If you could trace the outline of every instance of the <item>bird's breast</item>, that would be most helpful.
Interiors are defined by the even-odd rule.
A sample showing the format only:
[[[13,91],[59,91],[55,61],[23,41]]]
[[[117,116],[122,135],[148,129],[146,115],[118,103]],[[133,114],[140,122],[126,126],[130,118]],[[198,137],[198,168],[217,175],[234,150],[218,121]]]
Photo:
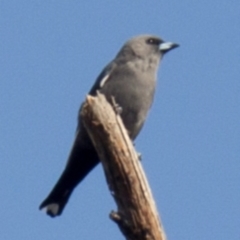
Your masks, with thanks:
[[[152,103],[155,89],[155,74],[152,73],[131,71],[131,70],[124,70],[124,74],[115,72],[115,76],[112,77],[104,86],[101,91],[107,98],[111,102],[112,97],[114,97],[116,102],[122,109],[121,116],[125,126],[129,133],[131,138],[134,139],[137,135],[142,127]]]

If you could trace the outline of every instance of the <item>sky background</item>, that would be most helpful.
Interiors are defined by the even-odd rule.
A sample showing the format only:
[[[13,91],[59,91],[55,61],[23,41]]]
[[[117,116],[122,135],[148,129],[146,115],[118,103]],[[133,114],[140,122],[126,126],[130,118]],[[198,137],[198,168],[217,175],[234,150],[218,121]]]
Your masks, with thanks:
[[[65,1],[59,0],[39,1],[0,0],[0,180],[1,184],[0,207],[1,239],[7,240],[20,239],[48,240],[103,239],[124,239],[118,228],[108,217],[109,212],[117,208],[107,188],[101,164],[76,189],[62,215],[52,220],[37,208],[49,192],[59,177],[65,165],[73,140],[76,127],[78,109],[102,68],[113,58],[126,40],[133,36],[145,33],[157,34],[166,40],[179,43],[181,47],[170,52],[164,57],[158,76],[158,83],[154,103],[144,128],[136,141],[136,150],[142,153],[142,162],[151,186],[164,227],[169,240],[213,240],[240,240],[240,43],[240,0],[222,1],[204,0],[200,1],[180,0],[167,1],[153,0],[126,1],[112,0]]]

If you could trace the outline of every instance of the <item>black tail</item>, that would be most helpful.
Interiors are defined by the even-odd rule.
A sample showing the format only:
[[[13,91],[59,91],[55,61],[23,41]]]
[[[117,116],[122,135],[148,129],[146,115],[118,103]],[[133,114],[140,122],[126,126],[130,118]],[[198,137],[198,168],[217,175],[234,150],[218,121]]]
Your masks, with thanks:
[[[74,189],[84,178],[99,162],[97,154],[93,147],[85,148],[81,147],[77,141],[75,141],[74,145],[71,152],[68,162],[65,169],[60,178],[46,199],[40,205],[39,209],[45,208],[46,212],[49,216],[53,217],[57,216],[61,214],[71,195]]]
[[[70,196],[73,190],[73,189],[70,191],[66,191],[64,195],[63,193],[57,197],[56,197],[55,193],[56,194],[54,190],[50,193],[48,197],[42,202],[39,208],[40,210],[45,208],[46,210],[47,215],[52,216],[50,217],[55,217],[61,214],[64,208],[67,203]]]

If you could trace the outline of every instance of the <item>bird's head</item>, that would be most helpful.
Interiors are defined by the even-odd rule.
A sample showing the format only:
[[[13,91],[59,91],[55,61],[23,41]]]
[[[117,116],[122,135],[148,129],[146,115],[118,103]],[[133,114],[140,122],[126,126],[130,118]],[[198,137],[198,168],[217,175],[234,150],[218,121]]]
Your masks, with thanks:
[[[160,38],[156,36],[150,35],[139,35],[141,36],[134,37],[125,43],[124,45],[118,54],[118,56],[122,56],[132,58],[143,58],[141,59],[147,58],[153,56],[161,58],[165,53],[179,46],[178,44],[170,42],[166,42]]]

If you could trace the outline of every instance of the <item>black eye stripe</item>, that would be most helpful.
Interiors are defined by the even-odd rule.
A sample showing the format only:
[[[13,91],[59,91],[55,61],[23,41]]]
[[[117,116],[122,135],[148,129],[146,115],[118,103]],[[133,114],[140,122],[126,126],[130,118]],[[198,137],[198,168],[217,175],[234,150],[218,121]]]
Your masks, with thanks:
[[[147,43],[150,44],[155,45],[159,45],[162,41],[159,39],[153,38],[149,38],[148,40],[147,38]]]

